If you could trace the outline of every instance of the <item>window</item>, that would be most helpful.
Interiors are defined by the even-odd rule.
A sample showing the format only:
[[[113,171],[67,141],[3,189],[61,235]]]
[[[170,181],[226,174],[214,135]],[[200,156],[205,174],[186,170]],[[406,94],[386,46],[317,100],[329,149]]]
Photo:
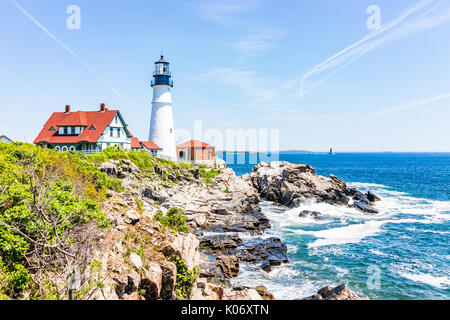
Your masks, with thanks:
[[[121,138],[120,137],[121,133],[121,129],[119,128],[117,128],[117,137]]]
[[[68,133],[68,127],[64,127],[64,135],[67,135]]]
[[[48,130],[51,131],[56,131],[56,130],[53,126]]]
[[[67,146],[63,146],[62,149],[63,153],[64,152],[68,151],[68,147]]]
[[[93,125],[92,125],[89,130],[96,130],[95,126]]]
[[[171,135],[173,133],[173,129],[171,127],[170,131]]]
[[[113,128],[110,128],[110,137],[113,137]]]

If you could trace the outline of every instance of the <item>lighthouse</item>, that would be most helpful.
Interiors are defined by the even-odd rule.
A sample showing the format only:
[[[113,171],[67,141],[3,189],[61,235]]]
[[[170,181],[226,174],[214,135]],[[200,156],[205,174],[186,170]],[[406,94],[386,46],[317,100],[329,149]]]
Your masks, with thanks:
[[[151,83],[153,90],[152,112],[151,116],[149,141],[152,141],[162,148],[160,155],[175,161],[177,159],[176,150],[173,116],[173,108],[171,91],[173,87],[173,82],[171,79],[171,73],[169,70],[169,63],[165,61],[163,55],[155,64],[154,78]]]

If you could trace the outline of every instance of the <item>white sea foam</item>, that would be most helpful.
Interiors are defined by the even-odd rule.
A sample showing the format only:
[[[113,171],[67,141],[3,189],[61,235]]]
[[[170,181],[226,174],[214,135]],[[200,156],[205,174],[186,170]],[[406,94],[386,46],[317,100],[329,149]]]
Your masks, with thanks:
[[[379,233],[382,225],[385,224],[385,221],[368,221],[362,224],[353,224],[348,226],[330,229],[326,230],[316,231],[310,233],[319,239],[308,245],[308,248],[311,248],[329,245],[338,244],[357,243],[366,237],[373,236]]]
[[[450,287],[450,279],[449,277],[441,276],[435,276],[431,274],[425,273],[415,273],[399,272],[398,274],[403,277],[413,281],[416,282],[421,282],[437,288],[444,289],[446,289]]]

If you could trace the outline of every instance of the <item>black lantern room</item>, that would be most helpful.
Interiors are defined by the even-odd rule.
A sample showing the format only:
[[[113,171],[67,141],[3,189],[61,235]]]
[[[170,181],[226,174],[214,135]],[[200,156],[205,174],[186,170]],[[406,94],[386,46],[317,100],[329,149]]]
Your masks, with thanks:
[[[173,87],[173,81],[169,78],[171,78],[171,73],[169,70],[169,64],[166,60],[165,62],[163,55],[161,55],[161,57],[155,64],[154,78],[152,81],[152,87],[154,86],[161,85],[165,85]]]

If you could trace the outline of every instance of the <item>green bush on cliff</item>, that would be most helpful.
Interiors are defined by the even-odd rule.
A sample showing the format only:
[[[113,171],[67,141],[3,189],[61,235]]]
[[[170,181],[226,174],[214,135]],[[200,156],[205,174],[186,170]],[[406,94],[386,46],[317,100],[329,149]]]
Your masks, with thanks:
[[[35,283],[40,283],[45,277],[41,275],[47,271],[55,272],[63,268],[66,260],[70,260],[75,263],[79,256],[78,251],[72,249],[75,245],[79,249],[83,242],[88,240],[90,229],[82,226],[94,223],[97,229],[109,226],[109,221],[100,210],[99,203],[104,200],[108,189],[120,190],[121,186],[120,180],[110,178],[99,170],[91,161],[86,160],[85,156],[74,153],[59,153],[54,150],[45,150],[29,144],[0,144],[0,298],[7,296],[11,297],[27,288],[31,290],[34,297],[38,298],[43,296],[38,291],[47,284],[43,284],[37,289]]]
[[[206,185],[209,186],[213,185],[215,183],[211,180],[215,177],[220,174],[220,172],[214,169],[208,169],[201,167],[199,171],[200,172],[200,176],[205,179]]]
[[[192,296],[192,289],[193,285],[197,278],[199,274],[199,269],[196,265],[193,270],[189,270],[188,265],[187,267],[186,261],[176,255],[171,257],[171,261],[175,263],[177,268],[176,287],[175,291],[176,295],[179,300],[189,300]]]
[[[163,225],[176,232],[184,232],[184,233],[188,232],[189,228],[186,222],[186,217],[183,210],[178,208],[173,208],[168,211],[166,215],[159,209],[155,216],[155,220],[159,221]]]

